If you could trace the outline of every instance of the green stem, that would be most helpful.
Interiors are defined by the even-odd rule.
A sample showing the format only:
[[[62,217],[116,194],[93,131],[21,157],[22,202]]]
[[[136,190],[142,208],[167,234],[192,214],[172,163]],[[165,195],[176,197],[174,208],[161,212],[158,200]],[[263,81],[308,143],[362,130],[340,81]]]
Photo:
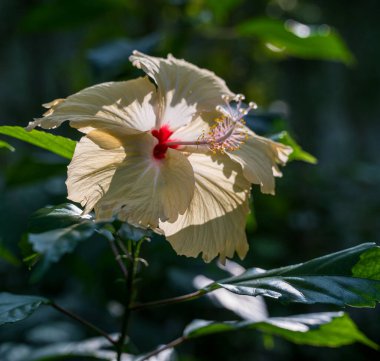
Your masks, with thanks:
[[[154,301],[143,303],[136,304],[131,306],[130,309],[136,311],[136,310],[140,310],[151,307],[156,307],[173,304],[184,302],[196,299],[202,296],[208,292],[204,290],[199,290],[185,295]]]
[[[107,339],[111,344],[116,345],[117,345],[117,341],[113,340],[108,334],[99,328],[88,321],[84,319],[80,316],[73,313],[72,312],[65,309],[53,302],[49,304],[58,311],[67,316],[79,322],[84,325],[93,330]]]

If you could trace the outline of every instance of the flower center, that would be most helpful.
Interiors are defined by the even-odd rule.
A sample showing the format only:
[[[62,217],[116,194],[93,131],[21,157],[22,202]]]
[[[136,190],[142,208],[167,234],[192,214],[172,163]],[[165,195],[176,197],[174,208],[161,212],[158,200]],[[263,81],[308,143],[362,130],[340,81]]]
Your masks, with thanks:
[[[173,133],[167,125],[164,125],[158,129],[155,129],[151,131],[151,133],[154,137],[158,139],[158,144],[156,144],[153,150],[153,155],[155,159],[164,159],[166,155],[167,149],[170,148],[176,149],[179,145],[167,145],[166,143],[173,141],[170,137]]]

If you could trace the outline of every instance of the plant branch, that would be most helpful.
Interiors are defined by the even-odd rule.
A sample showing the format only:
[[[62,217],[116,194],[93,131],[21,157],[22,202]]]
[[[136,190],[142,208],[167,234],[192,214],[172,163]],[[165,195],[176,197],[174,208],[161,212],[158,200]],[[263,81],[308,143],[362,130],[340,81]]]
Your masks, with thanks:
[[[107,339],[111,344],[115,345],[118,343],[110,337],[107,333],[91,323],[80,316],[73,313],[72,312],[65,309],[53,302],[49,304],[58,311],[67,316],[81,323]]]
[[[128,280],[128,271],[124,263],[117,247],[114,240],[109,239],[109,241],[112,251],[113,252],[115,256],[115,260],[116,260],[122,272],[125,279],[126,280]]]
[[[129,250],[126,248],[119,236],[116,235],[115,238],[115,240],[118,246],[124,254],[125,255],[127,259],[131,259],[132,257]]]
[[[123,316],[120,336],[117,342],[117,361],[120,361],[127,333],[128,325],[129,320],[131,311],[131,304],[133,300],[134,290],[134,279],[137,273],[138,268],[137,267],[139,254],[141,245],[144,239],[142,239],[135,244],[133,240],[128,240],[128,249],[125,248],[121,240],[117,240],[119,246],[129,257],[126,281],[126,296],[124,305],[125,307],[125,311]]]
[[[199,290],[185,295],[154,301],[143,303],[139,303],[131,306],[130,309],[134,311],[139,310],[145,309],[151,307],[156,307],[174,304],[188,301],[196,299],[202,296],[208,292],[203,290]]]
[[[182,336],[157,349],[152,351],[145,355],[140,359],[137,361],[143,361],[147,360],[153,356],[154,356],[167,349],[172,348],[182,343],[188,339],[184,336]]]

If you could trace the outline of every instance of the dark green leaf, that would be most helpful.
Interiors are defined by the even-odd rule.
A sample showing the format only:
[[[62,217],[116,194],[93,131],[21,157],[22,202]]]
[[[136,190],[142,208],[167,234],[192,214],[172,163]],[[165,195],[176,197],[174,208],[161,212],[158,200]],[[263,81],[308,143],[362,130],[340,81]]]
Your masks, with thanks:
[[[22,255],[22,261],[25,263],[29,270],[35,266],[37,262],[41,259],[41,255],[35,252],[34,251],[32,246],[29,242],[27,233],[24,233],[21,237],[20,241],[18,244],[20,250]]]
[[[95,224],[89,215],[83,216],[81,209],[72,204],[63,204],[52,207],[48,207],[41,209],[34,214],[30,221],[29,233],[28,237],[29,241],[33,246],[33,250],[43,255],[46,262],[57,262],[64,254],[72,252],[80,241],[87,239],[95,232]]]
[[[256,329],[270,335],[282,337],[294,343],[301,344],[324,347],[337,347],[354,343],[355,342],[360,342],[377,350],[378,346],[359,331],[354,323],[347,314],[340,312],[331,312],[327,313],[320,313],[300,315],[285,317],[273,317],[260,322],[244,321],[220,322],[198,320],[194,321],[185,329],[184,334],[187,338],[194,338],[215,333],[230,331],[241,329]]]
[[[264,18],[255,18],[247,21],[239,25],[236,29],[239,34],[245,36],[254,36],[258,38],[270,49],[281,54],[310,59],[316,59],[340,61],[349,64],[353,63],[354,58],[337,32],[325,25],[319,26],[309,26],[289,20],[285,23],[279,20]]]
[[[118,232],[119,236],[124,240],[128,240],[129,239],[134,241],[137,242],[144,238],[149,237],[150,237],[154,234],[149,230],[132,225],[126,222],[123,222],[120,227],[120,228]]]
[[[293,150],[289,157],[289,160],[298,160],[313,164],[317,164],[317,160],[314,156],[307,152],[303,150],[299,144],[292,138],[288,132],[284,131],[271,137],[274,140],[286,145],[290,146]]]
[[[38,308],[43,304],[47,304],[51,301],[45,298],[36,296],[18,295],[2,292],[4,293],[0,293],[0,325],[16,322],[22,320],[30,315]]]
[[[366,263],[371,257],[371,265],[380,262],[379,248],[373,243],[367,243],[303,263],[266,271],[259,272],[255,269],[249,269],[241,275],[218,281],[203,289],[208,292],[221,287],[237,294],[256,296],[260,295],[278,299],[286,303],[293,302],[309,304],[320,303],[332,304],[342,307],[347,305],[357,307],[373,307],[380,299],[380,283],[376,272],[371,276],[372,271],[366,272]]]
[[[36,31],[58,30],[72,28],[78,26],[82,26],[101,17],[106,15],[110,11],[120,11],[124,9],[129,5],[123,0],[93,0],[89,1],[85,0],[48,0],[50,1],[37,3],[26,15],[23,20],[22,24],[23,30]]]
[[[0,148],[5,148],[11,151],[15,151],[15,148],[13,147],[8,143],[4,141],[0,140]]]
[[[28,131],[21,127],[17,126],[0,126],[0,134],[7,135],[34,145],[47,150],[68,159],[72,158],[76,144],[76,142],[68,138],[51,134],[43,131],[35,130]]]
[[[228,19],[233,9],[239,6],[242,0],[226,0],[222,1],[216,0],[207,0],[204,2],[199,2],[199,12],[205,12],[205,7],[209,8],[213,16],[212,20],[215,21],[215,20],[219,23],[224,23],[226,19]]]
[[[20,261],[18,259],[3,243],[0,238],[0,258],[13,265],[16,266],[20,265]]]
[[[64,177],[67,172],[67,166],[65,161],[62,162],[62,164],[56,163],[50,163],[42,162],[39,160],[29,156],[23,157],[13,164],[10,164],[5,170],[5,179],[7,187],[20,187],[20,186],[40,181],[44,181],[48,180],[53,177],[61,176]]]

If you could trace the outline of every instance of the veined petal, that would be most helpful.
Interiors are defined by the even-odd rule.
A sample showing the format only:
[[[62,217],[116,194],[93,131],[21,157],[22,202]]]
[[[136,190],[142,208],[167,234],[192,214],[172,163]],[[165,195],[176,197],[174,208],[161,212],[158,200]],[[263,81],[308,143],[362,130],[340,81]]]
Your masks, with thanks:
[[[123,163],[119,165],[113,177],[108,190],[96,207],[97,219],[106,219],[117,213],[121,220],[154,228],[158,226],[159,220],[164,221],[168,220],[175,221],[179,214],[183,214],[187,208],[193,196],[194,190],[194,176],[192,167],[186,156],[174,149],[168,149],[164,158],[158,160],[153,157],[153,149],[157,142],[156,138],[148,134],[130,135],[125,145],[126,157]]]
[[[184,142],[195,142],[200,141],[207,137],[210,131],[211,126],[215,124],[215,120],[219,117],[219,113],[215,111],[211,112],[203,112],[196,117],[192,122],[177,129],[170,137],[174,140],[178,140]],[[212,155],[212,153],[207,145],[198,145],[193,145],[181,146],[180,149],[186,152],[205,153]]]
[[[292,148],[257,135],[247,128],[247,141],[238,149],[227,153],[231,159],[237,162],[242,166],[244,176],[252,183],[260,185],[262,193],[271,194],[275,194],[275,182],[274,177],[281,177],[282,175],[277,165],[278,164],[285,165],[288,159],[289,154],[292,152]]]
[[[102,83],[85,89],[64,99],[59,99],[44,105],[48,110],[43,117],[29,123],[27,129],[32,129],[38,126],[48,129],[58,127],[64,121],[69,120],[71,126],[80,130],[86,133],[96,128],[105,128],[109,130],[115,129],[120,133],[130,134],[143,132],[152,129],[156,122],[156,115],[155,111],[156,101],[156,91],[154,86],[146,77],[127,81]]]
[[[194,170],[195,180],[195,187],[194,196],[188,208],[184,214],[179,216],[175,222],[160,222],[159,226],[164,232],[169,242],[178,254],[190,257],[196,257],[200,252],[205,261],[209,262],[219,254],[222,261],[227,257],[232,257],[236,249],[240,259],[244,257],[248,250],[248,244],[246,239],[245,228],[246,217],[249,211],[248,202],[250,187],[249,183],[242,174],[241,167],[226,156],[221,155],[210,157],[203,154],[192,153],[188,158]]]
[[[218,77],[212,72],[198,67],[183,60],[174,58],[170,54],[167,59],[149,56],[139,52],[135,51],[130,59],[134,66],[143,69],[146,74],[154,80],[158,87],[159,98],[161,108],[160,112],[160,116],[156,125],[158,127],[164,124],[168,124],[172,130],[176,129],[188,123],[201,111],[213,111],[217,105],[221,103],[222,94],[233,95],[222,79]]]
[[[73,158],[68,168],[68,177],[66,182],[68,190],[68,198],[73,201],[80,203],[85,209],[85,213],[90,212],[99,200],[107,191],[110,185],[113,176],[117,168],[125,157],[125,150],[121,147],[106,150],[100,147],[90,139],[83,135],[76,147]]]

